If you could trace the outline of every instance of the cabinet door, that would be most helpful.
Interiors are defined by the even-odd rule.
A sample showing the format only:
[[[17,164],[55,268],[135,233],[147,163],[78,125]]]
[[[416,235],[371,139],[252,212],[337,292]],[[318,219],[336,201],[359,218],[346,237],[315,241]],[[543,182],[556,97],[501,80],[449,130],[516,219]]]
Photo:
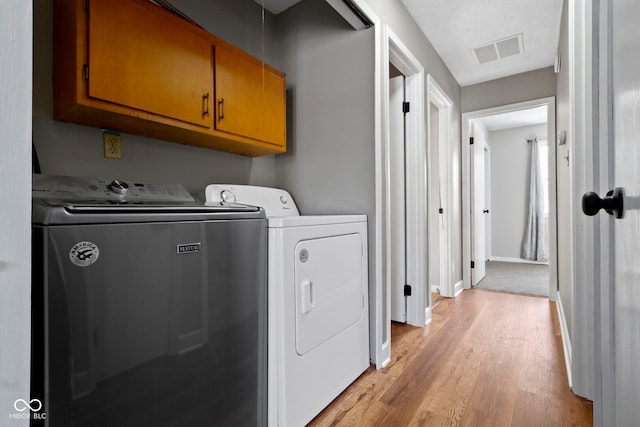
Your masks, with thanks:
[[[285,143],[285,85],[283,77],[271,71],[258,61],[253,61],[249,58],[220,46],[215,46],[216,123],[217,130],[266,142],[284,147]]]
[[[94,98],[183,121],[208,128],[212,127],[212,119],[209,115],[213,85],[212,60],[213,49],[210,42],[185,28],[177,22],[173,22],[150,8],[127,0],[91,0],[89,8],[88,73],[88,96]]]

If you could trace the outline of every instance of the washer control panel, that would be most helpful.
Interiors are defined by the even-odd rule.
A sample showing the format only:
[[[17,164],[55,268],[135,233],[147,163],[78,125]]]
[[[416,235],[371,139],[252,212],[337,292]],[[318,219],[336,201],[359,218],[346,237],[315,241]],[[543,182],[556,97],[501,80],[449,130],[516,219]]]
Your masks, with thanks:
[[[158,203],[162,202],[177,203],[194,202],[195,200],[181,184],[163,184],[147,183],[136,181],[127,181],[119,179],[108,179],[85,177],[54,176],[34,174],[32,197],[36,199],[54,199],[79,201],[80,200],[104,201],[140,203]]]

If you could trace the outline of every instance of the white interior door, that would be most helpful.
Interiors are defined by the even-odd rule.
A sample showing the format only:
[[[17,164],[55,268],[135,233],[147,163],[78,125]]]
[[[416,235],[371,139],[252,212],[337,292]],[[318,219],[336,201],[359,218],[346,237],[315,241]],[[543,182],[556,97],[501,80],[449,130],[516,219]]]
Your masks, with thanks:
[[[404,293],[404,286],[406,282],[406,234],[405,191],[405,145],[404,116],[401,105],[404,101],[404,76],[399,76],[390,79],[389,86],[389,95],[390,101],[389,110],[390,148],[390,242],[391,246],[390,263],[391,287],[391,321],[406,322],[406,305]]]
[[[626,426],[637,425],[640,414],[638,399],[640,395],[640,288],[640,180],[640,107],[638,103],[640,95],[640,28],[637,24],[637,18],[640,14],[640,3],[636,0],[602,1],[600,12],[602,57],[600,86],[601,94],[609,92],[607,102],[601,103],[601,126],[609,131],[600,133],[600,147],[603,182],[609,187],[624,187],[624,215],[623,219],[601,218],[604,243],[608,245],[608,250],[601,250],[601,262],[604,267],[601,283],[601,325],[595,331],[600,332],[602,385],[595,402],[595,424]],[[610,267],[610,275],[606,271],[606,266]],[[607,47],[606,41],[612,42]]]
[[[490,149],[488,145],[485,145],[484,150],[485,183],[485,208],[484,212],[485,234],[485,260],[491,260],[491,238],[492,234],[491,229],[491,164]]]
[[[429,99],[429,110],[428,114],[430,171],[429,197],[430,245],[431,287],[435,291],[446,297],[455,297],[457,288],[453,281],[454,269],[461,264],[455,259],[452,250],[452,230],[453,210],[455,205],[453,163],[453,151],[451,135],[452,123],[452,103],[450,99],[433,78],[429,75],[427,80]]]
[[[473,185],[472,200],[473,211],[472,220],[472,234],[473,254],[472,259],[474,268],[472,272],[472,285],[475,286],[485,277],[486,244],[485,239],[485,181],[485,148],[486,142],[484,133],[475,123],[474,141],[472,149],[473,153],[473,176],[472,187]]]

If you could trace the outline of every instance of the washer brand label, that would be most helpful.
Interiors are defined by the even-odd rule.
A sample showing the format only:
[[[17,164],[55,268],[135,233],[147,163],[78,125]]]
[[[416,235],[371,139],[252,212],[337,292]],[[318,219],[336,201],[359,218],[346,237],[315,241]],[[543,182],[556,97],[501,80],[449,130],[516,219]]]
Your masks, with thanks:
[[[91,242],[83,241],[75,244],[71,249],[69,253],[69,257],[72,263],[76,265],[81,267],[85,267],[90,265],[96,262],[99,256],[99,250],[98,246]]]
[[[299,256],[299,258],[302,263],[306,263],[307,262],[309,258],[309,254],[307,249],[305,248],[304,248],[300,251]]]
[[[181,244],[177,245],[177,254],[183,254],[196,253],[200,252],[201,244],[202,243],[199,242],[195,243]]]

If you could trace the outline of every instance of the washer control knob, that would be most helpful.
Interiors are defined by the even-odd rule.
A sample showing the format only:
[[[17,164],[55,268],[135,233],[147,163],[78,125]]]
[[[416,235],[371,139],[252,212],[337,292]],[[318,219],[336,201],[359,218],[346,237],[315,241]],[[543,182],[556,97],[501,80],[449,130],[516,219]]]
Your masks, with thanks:
[[[113,181],[108,185],[108,189],[114,193],[119,194],[125,194],[130,186],[125,182],[117,179]]]
[[[232,203],[236,201],[236,199],[235,195],[232,191],[228,190],[222,190],[220,194],[221,200],[225,202]]]
[[[286,204],[288,201],[287,197],[285,195],[281,195],[280,198],[280,200],[282,204]]]

